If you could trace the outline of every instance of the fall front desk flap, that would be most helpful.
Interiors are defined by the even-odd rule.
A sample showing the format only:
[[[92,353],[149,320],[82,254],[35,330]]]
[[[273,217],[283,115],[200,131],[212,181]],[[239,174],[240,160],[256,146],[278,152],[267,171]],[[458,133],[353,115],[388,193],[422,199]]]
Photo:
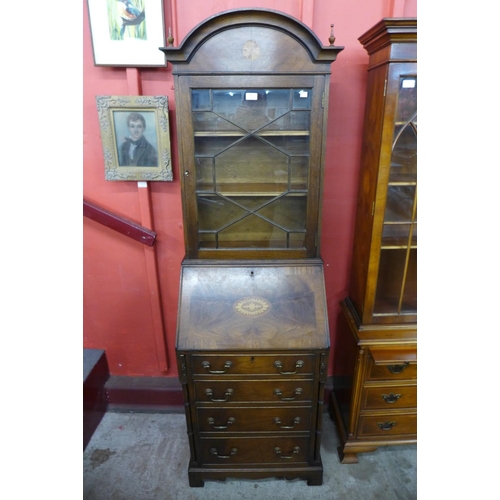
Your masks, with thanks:
[[[248,264],[209,264],[197,261],[182,266],[177,339],[178,350],[285,349],[321,349],[329,346],[328,323],[322,262],[303,264]]]

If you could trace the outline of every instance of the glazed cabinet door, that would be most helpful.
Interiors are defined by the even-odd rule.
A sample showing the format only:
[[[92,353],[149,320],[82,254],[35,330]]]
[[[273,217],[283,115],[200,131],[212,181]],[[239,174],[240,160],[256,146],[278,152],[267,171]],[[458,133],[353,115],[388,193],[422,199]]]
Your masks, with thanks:
[[[188,104],[182,119],[184,159],[183,186],[185,212],[188,219],[188,250],[191,258],[278,257],[302,258],[316,256],[319,209],[321,148],[323,125],[324,76],[278,77],[249,77],[234,76],[223,81],[217,77],[189,76],[179,83]]]
[[[391,68],[388,86],[389,99],[395,99],[395,115],[391,123],[390,160],[381,176],[386,182],[379,188],[385,191],[385,204],[381,225],[381,234],[376,285],[374,291],[373,315],[375,320],[395,322],[408,320],[415,321],[417,309],[417,78],[415,65],[406,64],[401,66],[396,64]]]

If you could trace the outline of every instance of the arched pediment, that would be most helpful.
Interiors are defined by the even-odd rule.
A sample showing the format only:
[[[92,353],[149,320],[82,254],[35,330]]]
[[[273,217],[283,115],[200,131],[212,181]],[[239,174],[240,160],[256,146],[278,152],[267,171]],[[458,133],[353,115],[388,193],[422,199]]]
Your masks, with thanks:
[[[304,24],[298,20],[281,12],[265,9],[237,9],[214,15],[193,28],[178,47],[166,47],[160,48],[166,55],[167,60],[175,65],[182,65],[183,73],[189,63],[188,72],[260,72],[277,71],[305,73],[314,72],[330,72],[329,67],[343,47],[333,46],[322,46],[316,35]]]

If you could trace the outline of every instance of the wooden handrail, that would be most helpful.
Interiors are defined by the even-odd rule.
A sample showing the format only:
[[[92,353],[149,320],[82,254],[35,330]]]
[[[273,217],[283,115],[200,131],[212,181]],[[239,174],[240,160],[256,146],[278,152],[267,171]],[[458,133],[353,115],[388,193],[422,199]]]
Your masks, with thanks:
[[[83,215],[105,226],[146,245],[152,247],[154,244],[156,239],[157,233],[140,225],[123,218],[84,200],[83,203]]]

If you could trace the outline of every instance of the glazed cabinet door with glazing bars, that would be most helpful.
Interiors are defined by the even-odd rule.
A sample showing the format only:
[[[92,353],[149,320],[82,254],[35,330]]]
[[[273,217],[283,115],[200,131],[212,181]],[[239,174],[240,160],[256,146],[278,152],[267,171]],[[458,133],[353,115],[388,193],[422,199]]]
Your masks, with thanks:
[[[265,86],[248,85],[248,79],[232,78],[233,86],[222,88],[208,78],[192,78],[189,85],[190,119],[188,126],[192,128],[192,144],[186,145],[192,152],[191,164],[187,164],[184,172],[185,204],[189,218],[197,223],[189,225],[188,244],[193,256],[214,258],[232,252],[270,251],[269,256],[286,256],[300,258],[316,255],[320,180],[316,172],[321,160],[321,149],[316,146],[321,142],[322,120],[323,77],[285,78],[277,79],[274,86],[268,77]]]
[[[391,317],[416,315],[417,305],[417,78],[416,73],[405,71],[404,74],[398,74],[393,83],[397,88],[397,101],[392,134],[390,164],[389,163],[385,210],[383,216],[379,263],[373,312],[374,317]]]

